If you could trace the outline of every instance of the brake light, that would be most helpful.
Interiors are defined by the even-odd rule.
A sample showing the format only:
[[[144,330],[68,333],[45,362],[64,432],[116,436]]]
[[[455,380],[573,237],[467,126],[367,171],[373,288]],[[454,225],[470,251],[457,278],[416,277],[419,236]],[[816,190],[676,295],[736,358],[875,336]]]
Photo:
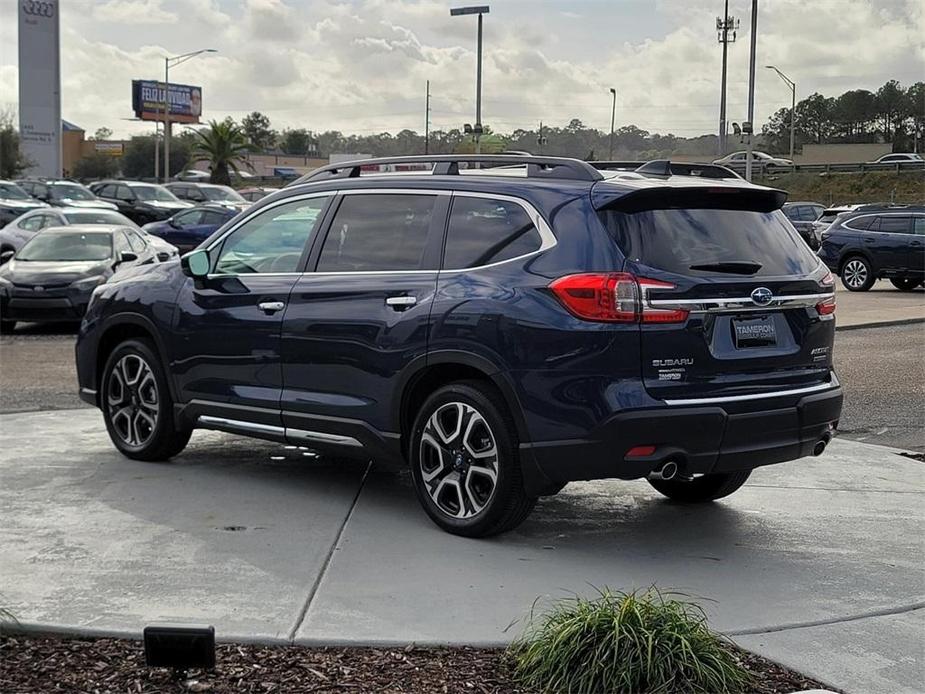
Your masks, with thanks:
[[[831,272],[827,272],[825,276],[820,280],[820,285],[827,287],[833,287],[835,283],[834,277]]]
[[[836,309],[836,301],[834,296],[816,304],[816,309],[819,315],[830,315],[835,313]]]
[[[587,273],[567,276],[553,281],[548,287],[564,306],[574,315],[585,320],[604,322],[648,323],[670,323],[683,322],[687,319],[688,311],[674,308],[656,308],[648,305],[648,292],[653,289],[662,290],[675,288],[674,284],[645,278],[637,278],[629,273]]]

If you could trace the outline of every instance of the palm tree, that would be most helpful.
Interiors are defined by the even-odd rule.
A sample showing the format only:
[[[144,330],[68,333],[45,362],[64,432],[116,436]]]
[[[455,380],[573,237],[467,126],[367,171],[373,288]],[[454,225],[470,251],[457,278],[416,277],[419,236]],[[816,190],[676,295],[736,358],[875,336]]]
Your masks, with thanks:
[[[239,173],[241,165],[245,164],[245,154],[253,149],[240,126],[229,119],[223,121],[210,121],[208,130],[196,131],[196,139],[191,149],[191,159],[197,157],[209,160],[211,172],[210,182],[227,185],[231,183],[230,172]]]

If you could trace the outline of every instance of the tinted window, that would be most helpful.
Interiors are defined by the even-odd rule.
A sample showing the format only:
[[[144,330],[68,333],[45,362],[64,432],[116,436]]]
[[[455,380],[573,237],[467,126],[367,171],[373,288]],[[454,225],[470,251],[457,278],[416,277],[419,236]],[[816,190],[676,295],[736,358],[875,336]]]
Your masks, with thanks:
[[[797,206],[792,205],[788,205],[783,208],[783,211],[788,218],[795,221],[801,219],[801,208]]]
[[[880,224],[879,231],[887,233],[910,233],[910,227],[911,217],[907,216],[885,215],[880,218]]]
[[[214,201],[225,201],[242,202],[245,200],[238,193],[231,188],[226,186],[203,186],[199,189],[206,199]]]
[[[173,221],[180,227],[186,227],[200,224],[204,214],[203,210],[189,210],[191,211],[184,212],[173,217]]]
[[[669,209],[643,211],[631,214],[613,210],[602,210],[601,217],[628,259],[655,268],[690,276],[711,275],[714,271],[690,269],[694,265],[706,265],[732,261],[754,262],[761,265],[755,276],[803,275],[814,271],[818,266],[818,260],[780,212],[765,213],[739,210],[705,209]]]
[[[315,232],[328,197],[317,197],[288,203],[264,211],[248,221],[225,238],[215,268],[216,273],[226,274],[298,272],[301,256],[307,242]]]
[[[87,233],[59,232],[44,232],[33,237],[18,253],[16,259],[22,261],[89,261],[104,260],[112,257],[112,240],[110,232],[91,232]]]
[[[97,194],[102,197],[108,197],[110,198],[115,197],[116,187],[114,184],[108,184],[98,189]]]
[[[7,199],[28,199],[30,196],[20,187],[11,183],[0,183],[0,198]]]
[[[146,201],[153,201],[170,202],[178,200],[171,192],[162,186],[154,185],[136,185],[132,187],[132,191],[138,199]]]
[[[925,235],[925,217],[920,216],[916,216],[914,219],[914,224],[913,233],[917,235]]]
[[[325,240],[317,268],[318,272],[391,271],[424,269],[423,260],[437,196],[429,195],[385,195],[349,195],[344,197]]]
[[[533,222],[523,207],[514,202],[461,196],[454,198],[444,257],[444,268],[457,269],[480,266],[503,261],[537,251],[541,247],[542,239]]]
[[[134,196],[132,192],[127,185],[116,185],[115,197],[119,199],[127,201],[131,201],[134,200]]]
[[[862,216],[845,221],[844,225],[853,230],[869,230],[872,224],[876,222],[874,225],[874,231],[879,226],[879,222],[877,216],[868,215]]]
[[[811,206],[800,206],[800,219],[804,221],[815,221],[818,215],[816,209]]]
[[[36,231],[42,228],[45,215],[38,214],[19,221],[17,225],[19,228],[31,231]]]
[[[219,226],[225,222],[228,218],[226,215],[216,211],[206,211],[202,213],[202,218],[199,224],[210,225],[215,225]]]

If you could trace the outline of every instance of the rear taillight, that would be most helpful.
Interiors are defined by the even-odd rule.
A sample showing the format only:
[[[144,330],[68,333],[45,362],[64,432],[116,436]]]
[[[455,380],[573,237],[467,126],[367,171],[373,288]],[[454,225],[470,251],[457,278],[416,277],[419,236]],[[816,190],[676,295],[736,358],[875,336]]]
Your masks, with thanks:
[[[587,273],[567,276],[554,281],[548,286],[562,304],[574,315],[585,320],[604,322],[649,323],[670,323],[683,322],[687,319],[688,311],[674,308],[655,308],[648,305],[648,292],[653,289],[660,290],[674,289],[674,284],[645,278],[637,278],[629,273]]]
[[[820,280],[820,284],[824,287],[834,287],[835,282],[833,274],[831,272],[827,272],[825,276]]]
[[[834,295],[832,297],[820,302],[816,305],[816,309],[819,315],[830,315],[835,313],[836,309],[836,301]]]

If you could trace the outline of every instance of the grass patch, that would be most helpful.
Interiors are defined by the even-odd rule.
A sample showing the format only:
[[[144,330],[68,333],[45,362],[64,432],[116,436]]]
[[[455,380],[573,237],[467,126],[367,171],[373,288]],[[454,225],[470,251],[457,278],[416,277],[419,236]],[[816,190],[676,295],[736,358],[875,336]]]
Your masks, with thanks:
[[[756,177],[754,182],[786,190],[789,194],[789,199],[795,201],[814,201],[827,205],[882,202],[911,203],[925,203],[925,177],[921,171],[886,172],[877,171],[858,173],[831,173],[827,175],[802,172]]]
[[[644,592],[615,593],[604,587],[593,599],[578,597],[556,602],[550,611],[532,619],[524,635],[512,644],[509,653],[515,678],[523,685],[544,692],[654,694],[682,692],[694,694],[725,694],[743,691],[750,683],[750,676],[725,639],[708,628],[705,614],[699,606],[661,593],[654,588]]]

